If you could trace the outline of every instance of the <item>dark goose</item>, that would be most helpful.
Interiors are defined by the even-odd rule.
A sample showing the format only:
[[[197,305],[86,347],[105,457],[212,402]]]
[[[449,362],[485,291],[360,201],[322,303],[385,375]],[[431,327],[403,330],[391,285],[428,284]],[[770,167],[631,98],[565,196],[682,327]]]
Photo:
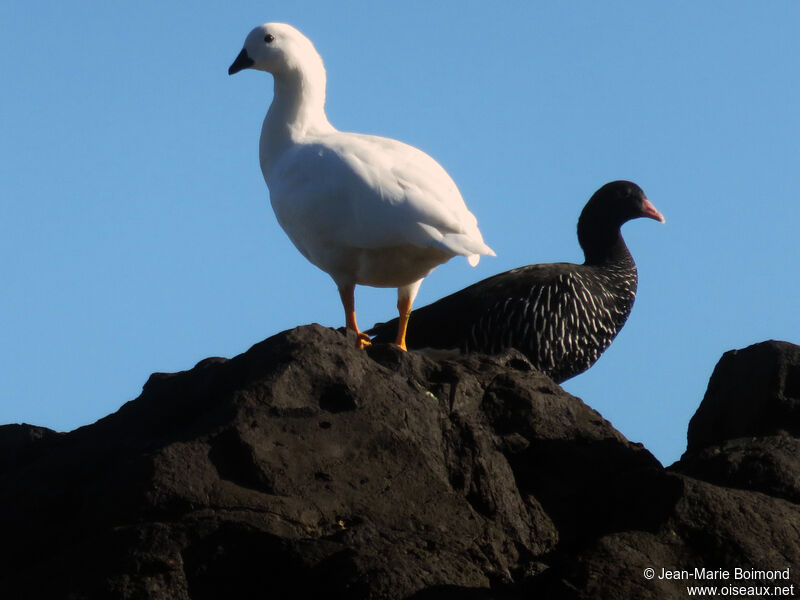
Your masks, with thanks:
[[[412,312],[406,343],[409,349],[434,348],[457,348],[464,352],[497,353],[512,347],[524,353],[533,365],[560,383],[588,369],[610,345],[630,315],[637,289],[637,268],[619,230],[629,220],[645,217],[664,222],[664,218],[649,201],[639,186],[629,181],[615,181],[602,186],[591,198],[582,211],[577,226],[578,240],[585,256],[584,264],[560,263],[530,265],[496,275]],[[397,328],[396,320],[378,324],[369,333],[375,336],[373,342],[392,342]]]

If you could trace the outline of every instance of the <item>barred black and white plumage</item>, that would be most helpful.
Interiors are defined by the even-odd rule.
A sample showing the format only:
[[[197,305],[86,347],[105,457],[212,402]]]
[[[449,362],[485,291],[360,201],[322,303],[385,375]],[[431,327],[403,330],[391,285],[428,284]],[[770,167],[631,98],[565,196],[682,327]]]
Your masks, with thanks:
[[[594,194],[582,211],[578,224],[578,238],[586,258],[585,264],[555,263],[526,266],[493,276],[429,305],[412,311],[407,340],[408,348],[457,348],[465,352],[498,353],[513,347],[525,354],[533,365],[560,383],[588,369],[609,346],[629,317],[636,295],[638,278],[635,263],[621,235],[620,226],[629,220],[640,217],[665,221],[636,184],[624,181],[617,181],[605,185]],[[376,342],[391,341],[396,323],[377,324],[370,332]]]

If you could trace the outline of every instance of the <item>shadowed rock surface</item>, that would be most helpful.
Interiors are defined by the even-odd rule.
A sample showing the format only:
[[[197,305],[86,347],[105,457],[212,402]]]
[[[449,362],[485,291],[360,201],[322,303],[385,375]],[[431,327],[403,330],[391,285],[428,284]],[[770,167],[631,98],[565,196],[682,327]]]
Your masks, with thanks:
[[[642,445],[629,442],[595,411],[538,372],[517,352],[495,357],[476,355],[440,360],[382,345],[360,352],[340,333],[314,324],[278,334],[233,359],[209,358],[187,372],[151,375],[140,397],[95,424],[65,434],[27,425],[0,426],[0,598],[67,598],[174,599],[327,597],[361,599],[686,598],[686,582],[644,578],[643,569],[790,569],[790,579],[767,583],[798,587],[800,568],[800,509],[798,505],[798,383],[800,347],[772,341],[723,356],[690,429],[689,449],[680,462],[666,470]],[[743,375],[749,367],[760,377]]]
[[[703,401],[689,425],[687,451],[676,467],[680,471],[718,484],[756,491],[800,503],[800,347],[786,342],[770,341],[725,353],[715,368]]]

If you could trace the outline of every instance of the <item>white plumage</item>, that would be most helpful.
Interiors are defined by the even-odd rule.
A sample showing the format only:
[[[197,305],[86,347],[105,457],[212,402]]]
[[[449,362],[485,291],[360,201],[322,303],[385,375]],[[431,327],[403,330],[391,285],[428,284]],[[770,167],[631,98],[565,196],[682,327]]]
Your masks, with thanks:
[[[326,78],[324,66],[312,43],[298,30],[286,24],[268,23],[252,29],[230,71],[230,75],[248,67],[269,72],[274,76],[274,97],[262,127],[260,142],[260,165],[270,193],[271,203],[279,223],[300,252],[311,262],[331,275],[339,289],[349,327],[357,332],[360,348],[369,343],[367,335],[359,333],[355,319],[353,292],[355,284],[398,288],[398,308],[402,320],[396,343],[404,348],[406,320],[422,279],[440,264],[457,255],[464,255],[474,267],[482,254],[495,255],[483,241],[474,216],[466,206],[453,180],[435,160],[420,150],[396,140],[362,134],[339,132],[329,122],[324,111]]]

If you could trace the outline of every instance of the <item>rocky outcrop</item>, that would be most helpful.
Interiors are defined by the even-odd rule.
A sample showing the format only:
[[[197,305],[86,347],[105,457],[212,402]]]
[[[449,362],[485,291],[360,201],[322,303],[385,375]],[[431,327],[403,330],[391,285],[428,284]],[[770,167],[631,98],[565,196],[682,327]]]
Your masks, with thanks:
[[[800,347],[786,342],[770,341],[725,353],[713,372],[705,397],[689,425],[687,450],[676,469],[699,478],[723,485],[761,492],[800,504]]]
[[[794,375],[800,367],[795,346],[778,344],[770,357],[786,375],[779,386],[752,390],[751,401],[772,403],[754,429],[741,435],[728,411],[755,410],[732,399],[724,384],[729,375],[718,367],[690,435],[689,452],[666,471],[642,445],[629,442],[595,411],[564,391],[517,354],[436,358],[381,345],[360,352],[342,333],[313,325],[278,334],[233,359],[209,358],[185,373],[151,375],[140,397],[95,424],[64,434],[22,425],[0,427],[0,526],[4,532],[0,555],[0,597],[43,598],[191,599],[273,597],[394,598],[685,598],[687,581],[645,577],[645,569],[788,569],[789,578],[767,583],[797,586],[800,569],[800,510],[797,504],[797,429],[769,422],[775,415],[797,414]],[[760,478],[748,474],[733,458],[748,439],[773,461],[755,459],[755,446],[747,446],[748,464],[759,464]],[[742,374],[749,350],[742,352],[732,373]]]

